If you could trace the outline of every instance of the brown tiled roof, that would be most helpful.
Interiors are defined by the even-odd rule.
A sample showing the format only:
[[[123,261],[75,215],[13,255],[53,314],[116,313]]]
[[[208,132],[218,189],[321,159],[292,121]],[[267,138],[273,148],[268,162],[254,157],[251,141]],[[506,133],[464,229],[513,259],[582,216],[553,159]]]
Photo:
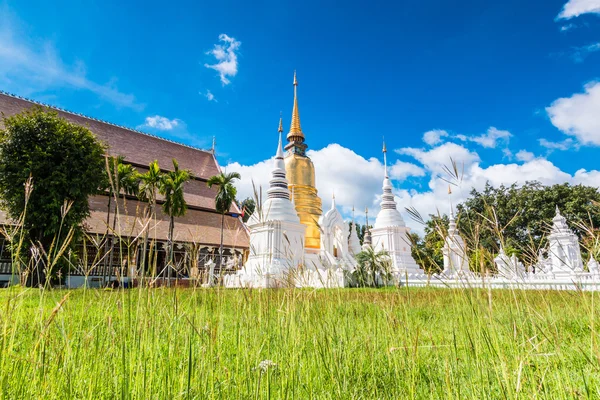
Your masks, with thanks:
[[[209,245],[218,245],[220,241],[220,229],[221,215],[216,213],[214,201],[216,189],[207,187],[205,181],[211,176],[220,173],[220,169],[212,152],[177,143],[138,131],[112,124],[4,93],[0,91],[0,112],[7,116],[19,113],[36,105],[40,105],[56,110],[60,116],[74,123],[88,127],[100,140],[107,144],[109,154],[123,156],[141,172],[145,172],[149,163],[157,159],[162,170],[172,169],[172,159],[176,158],[181,168],[190,170],[195,178],[185,185],[185,197],[189,207],[186,217],[176,218],[176,239],[182,241],[194,241]],[[85,222],[92,233],[102,233],[106,231],[106,205],[108,196],[96,196],[90,199],[91,217]],[[248,234],[240,220],[231,216],[226,216],[226,230],[224,240],[227,245],[242,248],[248,248],[249,244]],[[135,207],[145,205],[134,200],[127,202],[129,217],[123,219],[122,233],[131,232],[136,235],[139,223],[135,219],[136,211]],[[167,239],[168,219],[159,211],[159,221],[153,234],[160,239]],[[0,211],[0,224],[7,222],[5,214]],[[240,213],[234,204],[229,212]]]

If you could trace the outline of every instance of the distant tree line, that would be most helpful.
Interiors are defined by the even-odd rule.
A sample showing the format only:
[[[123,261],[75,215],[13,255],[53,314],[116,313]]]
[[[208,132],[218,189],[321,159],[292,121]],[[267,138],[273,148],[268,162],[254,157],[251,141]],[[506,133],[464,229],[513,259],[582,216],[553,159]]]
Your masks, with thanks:
[[[508,255],[516,254],[525,264],[534,264],[538,260],[539,251],[547,245],[547,238],[557,206],[563,216],[567,218],[569,226],[578,236],[582,245],[582,256],[586,261],[592,253],[596,256],[600,253],[600,244],[597,239],[600,225],[600,193],[597,188],[582,185],[558,184],[547,187],[536,181],[530,181],[521,186],[515,185],[494,187],[488,183],[481,191],[473,189],[466,201],[456,206],[456,218],[458,227],[466,243],[472,270],[494,269],[493,261],[502,245]],[[424,226],[424,237],[411,233],[412,255],[424,270],[434,272],[441,270],[443,263],[442,249],[449,222],[448,214],[430,215]]]

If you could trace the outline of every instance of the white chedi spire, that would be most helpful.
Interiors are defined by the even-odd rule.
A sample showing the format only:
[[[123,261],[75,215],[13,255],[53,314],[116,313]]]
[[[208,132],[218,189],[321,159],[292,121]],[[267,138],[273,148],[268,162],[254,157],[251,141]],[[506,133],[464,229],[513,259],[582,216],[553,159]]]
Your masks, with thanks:
[[[268,198],[263,204],[261,208],[261,212],[255,212],[248,223],[251,225],[252,223],[268,221],[275,221],[300,222],[299,218],[294,206],[290,198],[290,192],[288,188],[288,183],[286,175],[283,150],[282,146],[281,127],[280,123],[279,142],[274,162],[274,168],[272,171],[272,177],[269,183],[270,187],[267,191]]]
[[[382,187],[383,191],[381,204],[381,209],[376,218],[376,221],[374,225],[374,229],[395,226],[405,227],[405,223],[400,213],[397,209],[397,205],[394,198],[393,189],[393,185],[392,185],[388,175],[386,155],[387,151],[385,143],[383,144],[384,166],[384,170],[385,174]]]
[[[568,226],[565,217],[561,215],[558,205],[556,208],[556,214],[553,219],[553,223],[551,231],[548,237],[548,263],[551,268],[551,272],[555,274],[565,274],[569,275],[583,272],[583,265],[578,238]]]
[[[444,241],[443,253],[444,273],[448,275],[463,274],[469,272],[468,260],[466,252],[466,246],[464,241],[460,235],[455,218],[451,200],[450,202],[450,211],[448,233]],[[448,192],[449,196],[452,194],[450,186]]]
[[[593,256],[594,255],[590,255],[590,259],[587,264],[588,270],[589,273],[593,275],[600,275],[600,267],[598,263]]]
[[[352,211],[352,219],[351,230],[349,238],[349,249],[351,253],[355,255],[359,253],[361,250],[360,240],[359,240],[356,228],[355,218],[354,211],[355,211],[353,206]]]

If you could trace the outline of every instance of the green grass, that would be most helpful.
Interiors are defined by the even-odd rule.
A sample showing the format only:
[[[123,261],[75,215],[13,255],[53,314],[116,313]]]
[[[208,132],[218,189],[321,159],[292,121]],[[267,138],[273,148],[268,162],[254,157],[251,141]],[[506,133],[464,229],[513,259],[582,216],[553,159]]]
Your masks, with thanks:
[[[331,290],[281,290],[163,289],[43,291],[14,287],[0,292],[1,327],[0,391],[2,398],[291,398],[299,399],[320,398],[342,399],[405,398],[600,398],[600,379],[597,324],[600,315],[597,294],[568,292],[499,291],[435,289]]]

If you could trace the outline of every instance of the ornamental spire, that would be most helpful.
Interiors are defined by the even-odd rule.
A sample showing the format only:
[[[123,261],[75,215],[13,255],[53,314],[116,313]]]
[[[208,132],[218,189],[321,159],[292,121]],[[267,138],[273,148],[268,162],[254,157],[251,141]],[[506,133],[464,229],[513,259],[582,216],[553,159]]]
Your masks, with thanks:
[[[281,140],[281,133],[283,132],[282,119],[282,114],[280,111],[280,117],[278,130],[280,138]]]
[[[297,88],[298,84],[296,75],[296,71],[294,71],[294,79],[293,83],[294,89],[294,100],[292,116],[290,131],[287,136],[288,140],[293,139],[291,138],[297,137],[303,141],[304,137],[301,127],[298,107],[297,92]]]
[[[386,153],[387,155],[387,150],[386,145],[384,140],[383,142],[383,149],[382,149],[384,161],[385,174],[385,178],[386,178],[390,177],[388,175],[387,164],[387,160]]]

